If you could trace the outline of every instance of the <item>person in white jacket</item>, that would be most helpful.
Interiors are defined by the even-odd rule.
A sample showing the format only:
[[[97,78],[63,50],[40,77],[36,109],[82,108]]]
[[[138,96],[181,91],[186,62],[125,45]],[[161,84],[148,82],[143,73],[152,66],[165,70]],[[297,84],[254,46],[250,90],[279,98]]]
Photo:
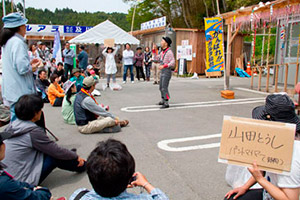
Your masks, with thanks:
[[[108,47],[104,49],[102,53],[105,57],[106,58],[105,67],[105,72],[107,76],[107,87],[109,87],[110,81],[111,76],[113,80],[113,83],[116,83],[116,78],[117,68],[115,60],[115,56],[118,50],[118,47],[114,48],[110,47]]]

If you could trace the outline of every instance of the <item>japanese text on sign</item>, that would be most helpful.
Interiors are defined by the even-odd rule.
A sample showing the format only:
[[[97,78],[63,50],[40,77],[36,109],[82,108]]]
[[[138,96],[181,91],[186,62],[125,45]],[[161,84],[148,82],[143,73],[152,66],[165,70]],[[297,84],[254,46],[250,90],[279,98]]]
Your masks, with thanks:
[[[205,18],[205,26],[206,46],[206,68],[208,72],[220,71],[224,70],[224,63],[223,42],[223,25],[222,18],[217,17],[215,18]]]
[[[278,173],[286,173],[290,172],[295,132],[295,124],[290,124],[259,120],[224,116],[221,143],[219,155],[219,161],[244,166],[250,166],[255,160],[262,170]]]

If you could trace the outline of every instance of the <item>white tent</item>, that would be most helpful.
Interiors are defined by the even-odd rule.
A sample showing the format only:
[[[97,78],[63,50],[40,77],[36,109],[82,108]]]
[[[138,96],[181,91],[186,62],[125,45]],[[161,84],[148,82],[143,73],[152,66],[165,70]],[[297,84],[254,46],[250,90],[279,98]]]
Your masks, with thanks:
[[[115,44],[124,44],[128,43],[133,45],[136,44],[136,45],[140,44],[140,41],[131,35],[126,32],[122,29],[108,20],[107,20],[103,22],[85,32],[70,40],[69,42],[75,44],[104,44],[104,40],[107,39],[114,38],[115,40]]]

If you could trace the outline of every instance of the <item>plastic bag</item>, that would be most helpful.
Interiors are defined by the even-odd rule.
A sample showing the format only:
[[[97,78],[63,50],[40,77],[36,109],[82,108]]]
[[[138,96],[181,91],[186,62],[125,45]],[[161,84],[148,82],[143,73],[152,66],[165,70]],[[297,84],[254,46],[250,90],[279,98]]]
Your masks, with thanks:
[[[225,178],[226,182],[233,188],[241,187],[243,185],[247,182],[252,175],[251,174],[248,170],[247,167],[238,166],[234,165],[228,165],[227,168]],[[262,188],[258,183],[254,185],[249,189],[258,189]]]

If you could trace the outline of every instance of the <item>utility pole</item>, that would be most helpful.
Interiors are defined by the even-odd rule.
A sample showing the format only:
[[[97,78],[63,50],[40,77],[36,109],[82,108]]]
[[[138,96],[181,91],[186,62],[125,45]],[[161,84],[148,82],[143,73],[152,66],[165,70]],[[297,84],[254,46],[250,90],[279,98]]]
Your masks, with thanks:
[[[15,12],[14,11],[13,0],[11,0],[11,13]]]
[[[216,0],[217,9],[218,15],[219,17],[220,14],[219,1],[220,0]]]
[[[132,18],[131,31],[131,35],[133,31],[134,22],[136,9],[137,7],[137,2],[134,7],[134,9]],[[137,0],[138,3],[140,0]]]
[[[2,0],[2,5],[3,3],[2,7],[3,5],[3,17],[6,16],[6,11],[5,4],[5,0]]]

